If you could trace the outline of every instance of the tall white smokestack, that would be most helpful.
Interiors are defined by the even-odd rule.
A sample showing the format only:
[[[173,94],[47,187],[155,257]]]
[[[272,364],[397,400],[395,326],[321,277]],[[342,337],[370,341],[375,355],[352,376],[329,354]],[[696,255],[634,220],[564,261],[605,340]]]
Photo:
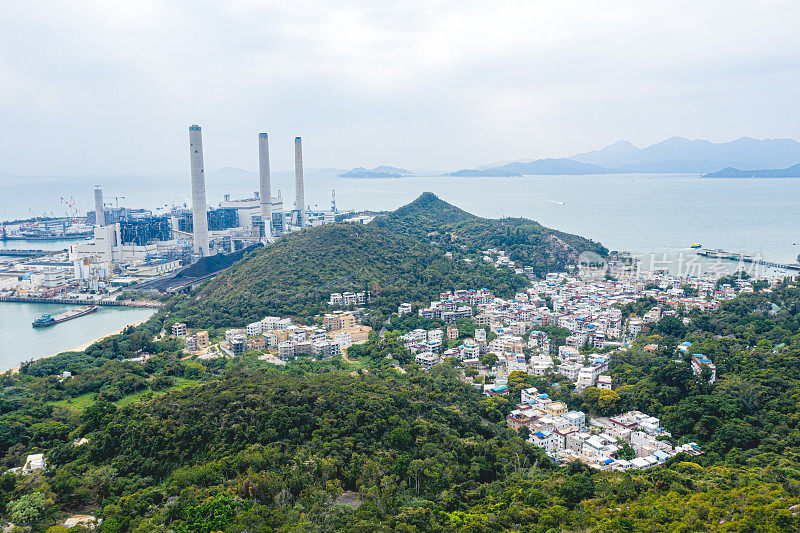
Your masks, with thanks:
[[[207,218],[207,206],[205,186],[201,128],[197,125],[191,125],[189,129],[192,195],[194,250],[205,257],[210,255]]]
[[[105,226],[104,205],[102,188],[99,186],[95,186],[94,189],[95,213],[95,224],[102,227]]]
[[[268,242],[272,241],[272,232],[271,228],[272,218],[271,189],[271,183],[268,142],[268,133],[259,133],[259,154],[260,200],[260,212],[263,223],[264,231],[264,237]]]
[[[301,228],[305,228],[306,224],[306,216],[304,196],[303,168],[302,153],[302,142],[300,137],[295,137],[295,187],[296,195],[295,206],[298,211],[298,224]]]

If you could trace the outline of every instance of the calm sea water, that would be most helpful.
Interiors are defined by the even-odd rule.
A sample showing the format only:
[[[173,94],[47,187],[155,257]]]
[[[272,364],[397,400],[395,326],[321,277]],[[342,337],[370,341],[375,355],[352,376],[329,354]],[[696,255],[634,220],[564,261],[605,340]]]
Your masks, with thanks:
[[[95,313],[56,325],[52,327],[34,329],[30,323],[43,314],[55,315],[80,306],[70,305],[14,303],[0,302],[0,372],[16,367],[22,362],[47,356],[71,349],[118,331],[127,325],[146,319],[155,312],[150,309],[120,308],[101,308]],[[44,241],[36,240],[14,240],[4,242],[0,240],[0,259],[3,259],[3,249],[29,249],[60,250],[68,247],[73,240]]]
[[[42,314],[58,314],[77,307],[72,305],[13,303],[2,302],[0,306],[0,372],[16,367],[22,362],[51,355],[65,351],[115,332],[130,324],[146,319],[155,312],[151,309],[121,308],[101,308],[93,314],[78,318],[48,328],[33,328],[31,323]]]
[[[306,201],[326,209],[330,204],[331,190],[335,188],[337,205],[341,209],[393,209],[410,201],[424,191],[432,191],[445,200],[476,214],[487,217],[520,216],[536,220],[547,226],[599,240],[609,248],[646,253],[686,251],[692,243],[699,242],[708,247],[764,256],[782,262],[794,261],[800,251],[800,205],[800,179],[701,179],[697,176],[654,174],[631,175],[533,176],[517,178],[489,178],[422,177],[370,180],[337,178],[335,173],[306,170]],[[30,216],[30,212],[64,214],[60,196],[72,197],[82,213],[93,208],[92,186],[103,185],[106,202],[134,207],[161,208],[169,204],[189,202],[189,175],[164,174],[138,176],[125,175],[0,179],[0,219]],[[207,179],[209,203],[218,203],[227,192],[234,198],[252,195],[258,186],[256,174],[221,174],[211,172]],[[280,190],[287,199],[285,208],[291,208],[294,192],[291,173],[274,172],[273,191]]]
[[[631,175],[537,176],[514,178],[470,177],[421,177],[371,180],[337,178],[335,172],[306,170],[305,196],[309,204],[328,209],[333,188],[338,209],[391,210],[411,201],[424,191],[432,191],[443,199],[477,215],[494,218],[509,216],[528,217],[545,225],[602,242],[607,248],[641,253],[644,262],[660,261],[666,254],[673,264],[682,256],[692,259],[691,244],[762,256],[773,261],[794,262],[800,252],[800,179],[701,179],[697,176],[653,174]],[[107,203],[154,209],[189,201],[189,175],[164,174],[139,176],[125,175],[0,179],[0,219],[26,218],[31,212],[64,215],[60,197],[72,197],[82,213],[93,208],[92,186],[103,185]],[[150,311],[110,309],[41,331],[33,331],[29,323],[43,312],[59,313],[51,306],[10,307],[0,303],[0,367],[13,367],[23,360],[64,350],[115,330],[146,315]],[[216,204],[228,192],[233,198],[251,196],[258,188],[257,175],[208,173],[207,183],[209,203]],[[294,193],[292,173],[273,173],[273,191],[287,198],[285,208],[290,210]],[[62,242],[32,241],[10,241],[0,246],[58,249],[67,246]]]

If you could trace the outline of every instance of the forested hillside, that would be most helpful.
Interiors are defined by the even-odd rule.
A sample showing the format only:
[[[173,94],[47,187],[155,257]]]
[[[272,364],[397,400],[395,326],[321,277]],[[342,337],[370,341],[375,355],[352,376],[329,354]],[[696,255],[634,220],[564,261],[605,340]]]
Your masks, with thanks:
[[[791,284],[775,293],[745,294],[725,303],[714,313],[691,312],[689,328],[675,327],[677,321],[669,317],[643,333],[642,343],[656,343],[659,347],[655,352],[633,349],[614,357],[611,367],[615,382],[619,384],[617,409],[640,409],[659,417],[676,434],[702,443],[710,455],[722,457],[741,465],[754,458],[764,461],[776,454],[800,455],[800,432],[798,408],[800,397],[800,324],[797,319],[800,308],[800,289]],[[693,343],[688,352],[680,358],[687,362],[693,353],[702,353],[714,362],[721,379],[711,385],[697,379],[686,364],[675,365],[675,347],[683,340]]]
[[[389,367],[383,355],[404,350],[390,340],[370,342],[359,352],[369,372],[353,375],[346,361],[298,362],[281,369],[252,357],[184,362],[174,339],[152,340],[183,298],[178,296],[146,324],[92,346],[89,350],[23,366],[21,374],[4,374],[0,419],[0,447],[6,467],[19,466],[27,453],[44,452],[51,468],[34,476],[0,476],[0,515],[41,531],[75,512],[94,512],[104,519],[101,532],[189,531],[475,531],[793,531],[800,528],[800,444],[797,408],[800,391],[800,289],[791,284],[767,293],[740,296],[713,312],[692,311],[687,330],[669,316],[643,333],[635,347],[612,358],[616,397],[599,406],[593,387],[580,395],[559,384],[559,377],[514,376],[514,390],[531,383],[571,406],[596,414],[610,414],[637,407],[657,415],[677,439],[699,441],[707,453],[701,457],[679,455],[660,468],[622,473],[592,471],[578,463],[560,469],[502,425],[503,416],[514,404],[502,398],[489,399],[458,380],[459,370],[446,363],[426,373],[409,364],[404,375]],[[719,382],[708,385],[675,360],[674,346],[683,339],[693,340],[692,350],[709,354],[718,366]],[[120,361],[143,350],[158,354],[143,364]],[[658,343],[656,353],[637,348],[642,343]],[[63,381],[59,371],[69,367],[75,376]]]
[[[674,530],[789,531],[800,526],[796,513],[800,499],[800,474],[795,457],[775,457],[742,465],[706,457],[675,456],[667,465],[646,472],[600,473],[578,463],[556,469],[541,452],[500,425],[484,423],[478,416],[486,400],[476,390],[457,381],[457,370],[445,364],[426,373],[412,368],[404,376],[393,370],[377,370],[355,377],[330,365],[296,367],[287,371],[269,369],[257,360],[231,361],[222,376],[199,386],[122,406],[100,400],[76,415],[56,409],[27,415],[43,431],[47,424],[64,428],[44,449],[51,466],[47,473],[19,479],[8,473],[0,479],[0,514],[25,521],[38,532],[70,512],[94,510],[103,517],[102,532],[385,531],[427,532],[448,531],[670,531]],[[72,440],[83,437],[89,442],[77,447]]]
[[[562,270],[566,264],[575,263],[581,252],[590,251],[605,257],[607,251],[601,244],[579,236],[547,228],[532,220],[520,218],[485,219],[466,212],[443,201],[431,193],[424,193],[416,201],[372,222],[377,226],[389,229],[394,232],[413,236],[426,242],[437,242],[446,249],[475,253],[491,248],[508,251],[512,259],[526,266],[531,266],[536,274],[542,275],[550,271]]]
[[[487,220],[468,213],[439,199],[431,193],[425,193],[415,201],[367,225],[331,224],[288,235],[269,247],[256,249],[205,286],[191,305],[183,306],[180,312],[190,325],[202,326],[244,324],[270,314],[308,316],[330,309],[326,303],[331,292],[370,290],[373,296],[371,308],[384,317],[403,302],[428,303],[442,291],[464,288],[488,288],[500,296],[510,296],[528,282],[508,269],[498,269],[481,261],[477,253],[492,246],[508,250],[513,258],[533,267],[538,274],[562,269],[584,250],[606,253],[602,246],[577,236],[551,230],[524,219]],[[453,258],[444,256],[449,250]]]
[[[527,280],[508,269],[497,269],[492,265],[475,262],[469,263],[445,256],[442,251],[418,240],[377,227],[338,223],[310,229],[301,233],[287,235],[271,246],[257,249],[206,285],[197,296],[197,301],[183,311],[190,324],[201,326],[246,324],[269,315],[286,315],[309,316],[329,309],[327,302],[331,292],[370,290],[374,296],[371,307],[391,312],[400,303],[406,301],[425,303],[438,297],[439,292],[456,288],[487,287],[499,294],[511,294],[526,284]]]
[[[231,325],[273,313],[307,315],[322,307],[334,280],[338,290],[380,284],[379,305],[422,298],[454,286],[487,286],[510,294],[523,280],[507,269],[451,257],[407,227],[402,233],[383,224],[397,224],[403,213],[373,226],[331,225],[288,236],[274,246],[254,251],[198,294],[172,296],[151,320],[78,351],[22,365],[19,373],[3,373],[0,398],[0,461],[5,468],[20,467],[28,454],[44,453],[49,468],[31,475],[0,475],[0,517],[30,531],[64,532],[55,525],[74,513],[91,513],[103,519],[100,533],[293,531],[509,532],[607,531],[799,531],[800,525],[800,289],[793,280],[727,301],[713,312],[682,310],[646,326],[632,347],[613,354],[610,367],[615,390],[577,392],[564,376],[512,373],[507,381],[513,396],[488,398],[460,379],[465,371],[450,359],[426,372],[417,367],[397,336],[426,323],[416,315],[392,318],[383,337],[373,332],[369,341],[341,357],[317,362],[306,356],[279,367],[250,354],[234,358],[198,359],[184,355],[181,340],[160,334],[176,320],[187,318],[199,327]],[[574,408],[601,417],[636,408],[658,417],[675,441],[700,443],[704,456],[678,455],[646,471],[598,472],[578,462],[558,468],[540,451],[505,427],[505,417],[529,385]],[[717,364],[718,380],[712,383],[688,369],[692,353],[704,353]],[[437,216],[457,224],[490,224],[449,206]],[[631,303],[622,312],[649,310],[653,300]],[[681,340],[694,343],[685,355],[675,351]],[[471,336],[476,324],[459,323]],[[128,360],[142,354],[151,355],[142,363]]]

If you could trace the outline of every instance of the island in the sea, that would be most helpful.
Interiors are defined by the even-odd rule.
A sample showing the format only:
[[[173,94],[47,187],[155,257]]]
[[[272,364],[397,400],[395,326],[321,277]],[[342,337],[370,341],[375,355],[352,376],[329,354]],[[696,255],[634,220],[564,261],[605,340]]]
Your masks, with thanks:
[[[481,169],[464,169],[446,174],[447,176],[464,177],[476,176],[503,177],[516,177],[528,175],[571,175],[604,174],[611,172],[607,169],[599,166],[563,158],[548,158],[525,162],[513,162],[500,166]]]
[[[370,169],[363,167],[357,167],[345,172],[339,174],[339,177],[346,178],[366,178],[370,179],[381,178],[401,178],[415,175],[411,171],[401,168],[383,165]]]
[[[727,167],[719,171],[703,175],[702,178],[795,178],[800,177],[800,163],[788,168],[776,169],[742,170],[731,167]]]

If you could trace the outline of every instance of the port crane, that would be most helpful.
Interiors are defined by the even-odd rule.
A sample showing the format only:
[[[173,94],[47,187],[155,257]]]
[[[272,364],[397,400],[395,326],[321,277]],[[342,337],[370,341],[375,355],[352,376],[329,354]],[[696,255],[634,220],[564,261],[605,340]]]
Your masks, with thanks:
[[[76,225],[78,217],[78,212],[74,198],[70,196],[69,200],[68,200],[62,196],[60,199],[62,203],[66,205],[66,213],[68,218],[71,217],[72,219],[72,223]]]

